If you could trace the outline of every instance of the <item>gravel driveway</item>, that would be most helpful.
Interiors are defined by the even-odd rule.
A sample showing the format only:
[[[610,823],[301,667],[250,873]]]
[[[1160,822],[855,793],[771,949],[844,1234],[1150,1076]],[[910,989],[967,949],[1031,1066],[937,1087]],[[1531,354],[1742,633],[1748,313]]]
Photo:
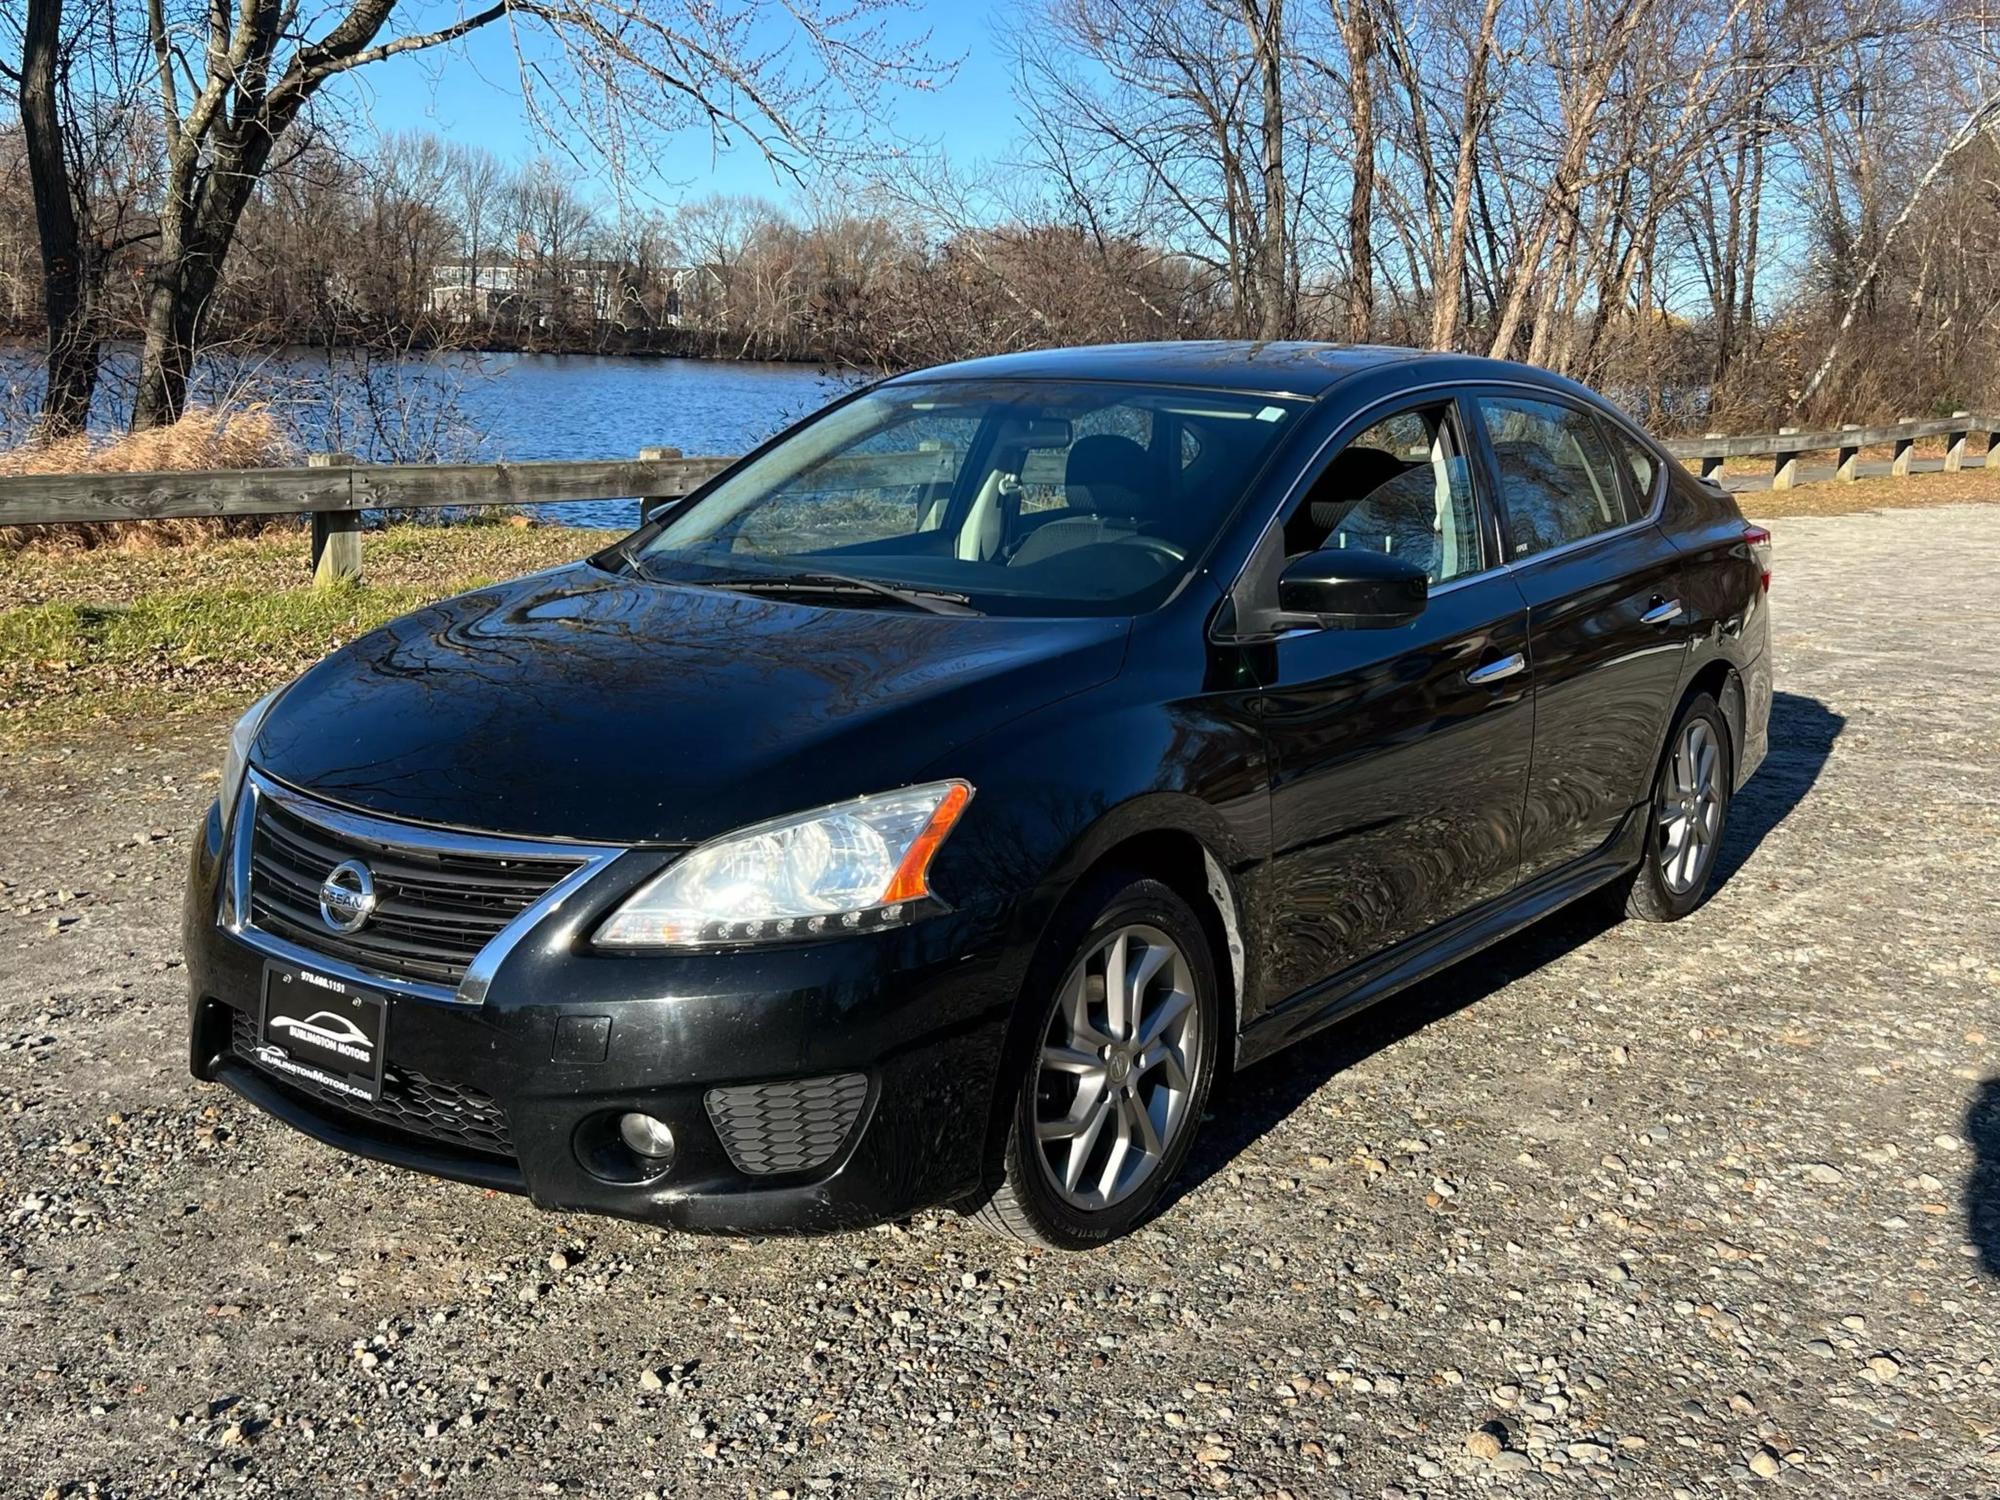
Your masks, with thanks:
[[[220,726],[0,762],[0,1495],[913,1495],[1713,1495],[1783,1483],[1805,1495],[2000,1496],[2000,523],[1985,506],[1782,522],[1778,547],[1779,671],[1773,757],[1736,807],[1719,895],[1678,929],[1562,916],[1243,1078],[1217,1101],[1185,1195],[1148,1231],[1092,1256],[1020,1255],[945,1214],[841,1239],[736,1244],[539,1214],[521,1202],[341,1158],[187,1076],[176,931],[181,863],[220,760]]]

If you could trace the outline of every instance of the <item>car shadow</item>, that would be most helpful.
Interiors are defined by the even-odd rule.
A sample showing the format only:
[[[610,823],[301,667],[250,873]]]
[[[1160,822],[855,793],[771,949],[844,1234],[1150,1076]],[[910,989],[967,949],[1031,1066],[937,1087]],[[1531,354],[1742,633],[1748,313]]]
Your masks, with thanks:
[[[1223,1084],[1172,1194],[1177,1198],[1228,1167],[1244,1151],[1302,1105],[1331,1078],[1439,1020],[1472,1005],[1524,975],[1568,953],[1616,925],[1618,915],[1604,902],[1584,902],[1555,914],[1482,952],[1476,962],[1456,964],[1234,1076]]]
[[[1966,1186],[1965,1207],[1968,1237],[1975,1250],[1981,1269],[1989,1276],[2000,1278],[2000,1076],[1981,1081],[1967,1112],[1964,1133],[1974,1152],[1974,1164]]]
[[[1773,696],[1769,725],[1769,754],[1752,778],[1738,793],[1729,808],[1729,825],[1714,878],[1718,885],[1729,881],[1768,835],[1803,801],[1817,780],[1847,720],[1819,699],[1780,691]]]
[[[1225,1084],[1171,1195],[1176,1199],[1226,1168],[1250,1145],[1291,1114],[1332,1077],[1435,1022],[1473,1004],[1528,973],[1567,954],[1619,923],[1613,904],[1600,899],[1580,902],[1483,951],[1477,963],[1459,963],[1239,1074]],[[1770,753],[1734,801],[1714,879],[1718,886],[1733,877],[1763,841],[1801,803],[1813,787],[1846,720],[1817,699],[1780,692],[1772,699]],[[1982,1249],[1990,1268],[2000,1265],[2000,1080],[1987,1084],[1985,1124],[1981,1160],[1994,1164],[1984,1179],[1975,1177],[1975,1194],[1985,1185]]]

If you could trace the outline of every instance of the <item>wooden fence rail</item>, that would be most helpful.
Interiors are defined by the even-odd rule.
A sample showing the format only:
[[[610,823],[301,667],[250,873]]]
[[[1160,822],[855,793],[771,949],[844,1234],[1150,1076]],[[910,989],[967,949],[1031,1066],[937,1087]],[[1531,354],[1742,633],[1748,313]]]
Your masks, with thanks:
[[[247,470],[0,476],[0,526],[186,518],[305,514],[311,517],[314,576],[325,583],[359,576],[363,513],[459,507],[537,505],[638,498],[643,506],[684,496],[736,460],[728,456],[685,456],[675,447],[643,448],[636,459],[449,465],[366,465],[342,454],[314,455],[306,467]],[[1801,456],[1817,452],[1837,453],[1836,480],[1854,480],[1863,448],[1891,447],[1893,475],[1909,475],[1917,441],[1940,436],[1948,440],[1942,468],[1953,473],[1963,467],[1970,433],[1985,435],[1988,467],[2000,460],[2000,418],[1959,412],[1948,418],[1746,436],[1709,435],[1664,443],[1670,453],[1713,478],[1730,458],[1769,456],[1773,461],[1771,488],[1786,489],[1799,482]],[[933,469],[945,456],[921,450],[913,454],[850,460],[855,469],[879,468],[898,461]],[[883,475],[883,483],[909,482],[907,475]]]
[[[344,455],[312,455],[307,467],[241,470],[0,476],[0,526],[304,514],[312,517],[312,569],[321,583],[359,576],[359,544],[364,512],[565,503],[638,498],[642,504],[684,496],[731,463],[733,456],[687,457],[674,448],[646,448],[633,460],[548,461],[457,465],[363,465]]]
[[[1849,423],[1838,428],[1809,431],[1783,427],[1774,434],[1739,436],[1710,433],[1700,438],[1673,440],[1663,444],[1674,457],[1695,464],[1704,479],[1716,476],[1729,458],[1768,456],[1774,460],[1770,488],[1787,490],[1799,482],[1801,456],[1818,452],[1837,453],[1834,479],[1846,482],[1857,480],[1861,449],[1872,447],[1892,447],[1892,476],[1908,477],[1919,439],[1941,437],[1948,439],[1943,464],[1945,473],[1962,470],[1971,433],[1985,434],[1989,468],[1995,448],[2000,446],[2000,418],[1959,411],[1944,419],[1907,418],[1895,423],[1870,426]]]

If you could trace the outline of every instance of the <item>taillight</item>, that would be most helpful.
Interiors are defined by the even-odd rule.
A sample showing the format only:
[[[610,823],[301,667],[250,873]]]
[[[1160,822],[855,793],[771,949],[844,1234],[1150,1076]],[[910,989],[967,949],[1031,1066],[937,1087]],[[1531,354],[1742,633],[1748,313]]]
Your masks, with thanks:
[[[1746,525],[1742,538],[1760,569],[1763,591],[1768,592],[1772,581],[1772,535],[1768,529],[1754,525]]]

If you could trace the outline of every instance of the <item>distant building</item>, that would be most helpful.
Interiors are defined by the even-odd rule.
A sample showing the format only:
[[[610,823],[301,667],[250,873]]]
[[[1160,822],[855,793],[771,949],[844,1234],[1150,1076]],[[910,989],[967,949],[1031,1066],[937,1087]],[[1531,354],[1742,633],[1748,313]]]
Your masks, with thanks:
[[[554,264],[538,260],[496,256],[446,261],[436,266],[426,302],[431,313],[458,323],[502,323],[543,328],[558,324],[613,323],[620,327],[706,327],[719,319],[724,281],[712,266],[672,267],[649,270],[613,260],[589,258]]]

